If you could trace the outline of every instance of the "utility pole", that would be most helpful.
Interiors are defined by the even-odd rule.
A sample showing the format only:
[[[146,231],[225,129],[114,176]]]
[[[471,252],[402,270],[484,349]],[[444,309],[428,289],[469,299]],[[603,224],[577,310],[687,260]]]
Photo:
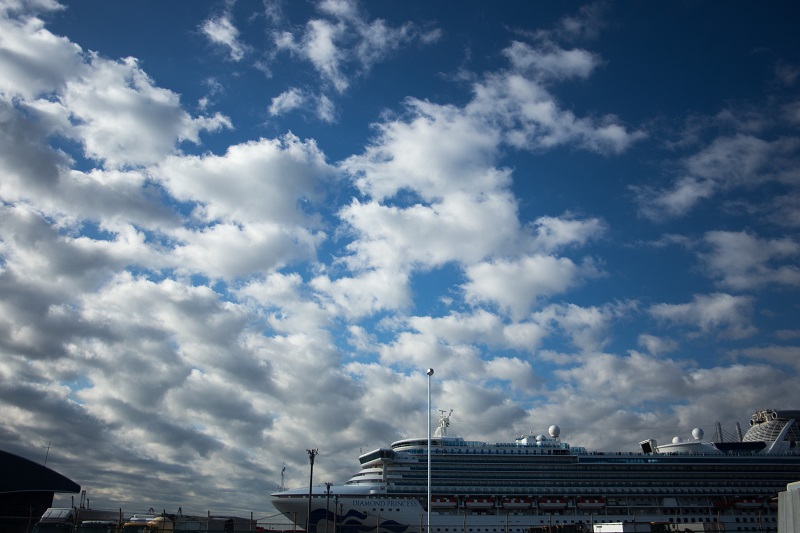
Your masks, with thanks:
[[[309,493],[308,508],[306,524],[306,532],[310,533],[310,523],[312,504],[313,471],[315,457],[318,453],[318,449],[307,449],[310,461],[310,470]]]

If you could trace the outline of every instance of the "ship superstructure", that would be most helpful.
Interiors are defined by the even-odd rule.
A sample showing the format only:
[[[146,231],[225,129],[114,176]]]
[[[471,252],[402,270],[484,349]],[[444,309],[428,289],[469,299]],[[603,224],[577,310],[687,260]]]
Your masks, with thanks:
[[[764,410],[756,412],[743,439],[731,442],[705,442],[702,430],[695,429],[690,440],[679,439],[660,447],[654,439],[642,440],[640,453],[591,452],[561,441],[559,426],[552,425],[546,434],[521,436],[508,443],[485,443],[448,435],[449,415],[443,414],[431,444],[431,507],[430,533],[526,533],[531,527],[590,527],[596,523],[649,522],[671,524],[675,530],[777,531],[776,496],[790,482],[800,480],[800,456],[795,453],[800,434],[800,411]],[[309,516],[309,488],[274,493],[272,504],[299,527],[315,532],[340,533],[418,533],[427,531],[427,438],[409,438],[360,455],[361,469],[346,484],[326,488],[313,486]]]

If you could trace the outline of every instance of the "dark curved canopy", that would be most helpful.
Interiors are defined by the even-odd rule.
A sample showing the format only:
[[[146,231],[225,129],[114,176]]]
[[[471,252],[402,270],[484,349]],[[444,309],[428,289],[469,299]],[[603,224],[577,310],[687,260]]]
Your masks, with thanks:
[[[47,467],[9,452],[0,450],[0,472],[4,472],[0,479],[0,493],[29,492],[61,492],[76,493],[80,492],[80,485]]]

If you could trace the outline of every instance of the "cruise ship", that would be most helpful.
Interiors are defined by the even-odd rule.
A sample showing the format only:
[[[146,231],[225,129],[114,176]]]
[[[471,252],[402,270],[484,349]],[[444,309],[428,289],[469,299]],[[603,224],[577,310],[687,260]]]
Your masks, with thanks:
[[[527,533],[534,531],[590,531],[602,523],[662,524],[675,531],[777,532],[777,496],[790,483],[800,480],[800,454],[796,443],[800,440],[800,410],[764,409],[752,415],[748,431],[724,440],[718,423],[716,442],[705,441],[703,431],[697,427],[687,439],[677,437],[661,446],[651,438],[640,442],[641,452],[596,452],[561,441],[559,426],[551,425],[547,434],[523,435],[508,443],[485,443],[448,435],[451,413],[442,412],[428,455],[428,437],[403,439],[359,456],[361,469],[345,484],[285,490],[272,495],[272,504],[297,527],[312,533]],[[430,464],[430,492],[428,486],[428,460]]]

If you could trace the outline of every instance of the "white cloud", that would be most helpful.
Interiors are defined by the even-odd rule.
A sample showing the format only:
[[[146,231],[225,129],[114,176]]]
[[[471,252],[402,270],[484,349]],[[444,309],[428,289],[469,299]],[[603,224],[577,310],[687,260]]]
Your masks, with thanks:
[[[775,364],[792,368],[796,371],[800,370],[800,347],[788,345],[768,345],[741,349],[733,351],[733,355],[765,361]]]
[[[601,351],[609,339],[612,321],[616,318],[629,314],[636,306],[636,302],[623,302],[625,303],[608,304],[601,307],[596,306],[584,307],[573,304],[557,304],[549,305],[533,314],[533,321],[549,329],[557,329],[564,333],[571,343],[585,353]]]
[[[342,64],[346,56],[346,52],[339,49],[335,41],[345,34],[345,25],[335,25],[323,20],[312,20],[307,23],[306,30],[300,50],[319,72],[323,78],[332,84],[336,91],[342,92],[348,88],[350,82],[345,75],[341,72]]]
[[[325,296],[325,307],[333,306],[331,312],[353,318],[361,317],[373,314],[386,310],[395,310],[407,308],[413,302],[406,273],[380,269],[366,271],[357,275],[336,279],[332,279],[326,275],[315,277],[310,283],[313,288]]]
[[[574,368],[563,370],[556,372],[568,382],[573,382],[575,389],[581,391],[581,396],[596,397],[604,397],[609,396],[621,404],[631,407],[647,402],[653,402],[688,393],[691,386],[691,374],[686,371],[691,365],[684,362],[659,358],[633,352],[627,356],[618,356],[596,352],[586,357],[584,363]]]
[[[293,87],[273,98],[267,111],[273,116],[277,116],[286,114],[296,110],[305,110],[312,111],[321,122],[334,123],[337,117],[336,112],[336,107],[332,100],[324,94],[312,94],[298,88]]]
[[[607,230],[605,223],[597,218],[582,220],[566,217],[561,218],[548,216],[544,216],[537,219],[533,224],[536,234],[534,238],[537,249],[550,253],[567,246],[584,244],[590,240],[602,236]]]
[[[683,177],[675,182],[671,188],[661,190],[650,187],[632,186],[631,188],[635,193],[640,204],[640,213],[650,220],[659,221],[684,215],[696,206],[700,201],[712,197],[717,185],[711,180],[704,179],[700,180],[692,177]]]
[[[451,261],[474,262],[510,246],[517,236],[517,223],[513,198],[508,194],[487,194],[482,197],[475,197],[454,192],[441,202],[430,206],[416,205],[403,209],[371,202],[363,204],[356,201],[342,210],[339,217],[357,232],[358,238],[347,247],[354,255],[346,256],[345,260],[353,269],[374,268],[387,268],[405,271],[413,267],[425,270],[443,265]],[[494,227],[494,232],[482,231],[487,227]]]
[[[291,88],[272,99],[269,108],[269,113],[274,116],[283,114],[294,110],[303,106],[306,101],[306,97],[302,91],[296,88]]]
[[[409,98],[407,105],[410,120],[395,120],[377,124],[378,134],[362,155],[349,157],[341,166],[355,177],[355,183],[363,194],[367,194],[377,200],[391,198],[406,187],[428,202],[443,198],[454,190],[474,193],[493,190],[511,184],[508,171],[494,169],[490,166],[496,156],[499,134],[490,124],[453,106],[441,106]]]
[[[654,336],[649,334],[640,334],[638,338],[638,345],[644,347],[650,355],[658,356],[663,353],[674,351],[677,347],[677,343],[675,340],[667,338]]]
[[[424,44],[434,42],[437,34],[434,29],[422,33],[414,24],[407,22],[395,28],[382,19],[369,20],[366,14],[361,12],[356,2],[348,0],[327,0],[319,3],[318,8],[323,17],[309,20],[301,31],[277,30],[273,32],[273,40],[278,50],[284,50],[311,63],[321,78],[337,92],[342,93],[348,89],[353,78],[367,72],[377,63],[384,60],[393,53],[415,40]]]
[[[702,201],[721,193],[739,190],[750,190],[770,182],[780,183],[793,188],[800,178],[797,153],[800,146],[800,139],[793,137],[780,137],[774,140],[767,140],[744,132],[733,135],[716,137],[699,151],[683,159],[681,163],[686,173],[664,188],[632,186],[640,206],[640,213],[651,220],[661,221],[686,215]],[[735,121],[734,126],[741,130],[763,130],[771,125],[764,115],[748,116],[746,121],[738,114],[728,113],[730,121]]]
[[[212,43],[223,46],[227,49],[230,59],[234,61],[239,61],[243,59],[249,47],[243,44],[239,39],[239,32],[231,20],[230,15],[227,13],[222,15],[205,20],[200,28],[202,32]]]
[[[275,139],[261,139],[230,146],[224,155],[174,156],[164,158],[161,163],[149,171],[178,200],[197,204],[196,216],[205,222],[211,223],[217,220],[232,222],[272,222],[283,225],[318,225],[313,211],[315,203],[320,202],[333,176],[333,170],[327,163],[324,155],[313,140],[304,141],[289,133]]]
[[[511,384],[512,388],[521,391],[528,391],[541,384],[540,380],[536,376],[531,364],[518,358],[500,357],[495,357],[486,363],[487,379],[498,379],[507,381]]]
[[[193,118],[181,108],[178,95],[168,90],[154,86],[151,79],[141,70],[133,57],[118,62],[106,60],[93,54],[89,67],[82,77],[68,81],[61,101],[76,124],[73,129],[74,134],[83,144],[87,156],[102,162],[109,167],[135,166],[153,164],[174,151],[176,143],[183,141],[199,143],[199,133],[204,130],[215,130],[232,127],[229,119],[221,115]]]
[[[300,275],[296,273],[284,274],[275,272],[270,274],[263,279],[248,283],[235,292],[243,299],[246,304],[252,304],[254,313],[262,314],[266,322],[276,331],[281,333],[298,334],[323,328],[330,325],[333,315],[322,308],[315,295],[311,294]]]
[[[751,321],[753,302],[752,297],[742,296],[735,296],[723,293],[716,293],[705,295],[695,295],[691,302],[682,304],[655,304],[649,308],[649,313],[657,319],[681,326],[685,326],[692,330],[697,330],[704,335],[712,335],[727,338],[742,338],[751,336],[757,332]]]
[[[45,29],[43,20],[32,16],[13,17],[8,13],[23,9],[21,5],[9,7],[6,3],[0,14],[0,31],[4,37],[0,41],[0,91],[12,97],[19,96],[28,99],[51,94],[62,89],[66,81],[83,69],[82,49],[66,38],[57,36]],[[26,9],[35,5],[26,1]],[[49,8],[54,8],[58,4],[51,2]]]
[[[332,100],[323,94],[318,97],[316,104],[317,117],[322,121],[327,123],[331,123],[335,122],[337,117],[336,108]]]
[[[301,228],[285,228],[269,222],[243,224],[221,223],[196,231],[185,229],[172,231],[171,235],[177,242],[164,261],[179,272],[200,273],[212,279],[225,279],[244,278],[271,273],[289,264],[313,260],[317,248],[324,239],[324,235]]]
[[[569,292],[600,272],[593,259],[580,258],[580,249],[591,244],[599,265],[618,260],[609,250],[623,230],[591,212],[599,203],[577,204],[581,218],[568,211],[576,198],[523,197],[514,179],[537,180],[536,165],[545,160],[517,150],[577,149],[611,154],[627,150],[644,135],[613,117],[579,116],[559,101],[554,87],[571,78],[578,92],[603,60],[587,50],[558,47],[555,38],[591,37],[601,23],[597,11],[582,10],[530,45],[509,45],[509,67],[471,78],[475,93],[452,105],[410,98],[399,116],[386,110],[363,151],[332,128],[318,128],[319,143],[290,134],[245,140],[300,110],[328,122],[346,117],[329,96],[405,45],[445,35],[439,30],[370,19],[353,2],[330,0],[318,4],[319,35],[301,22],[279,38],[282,48],[310,64],[310,38],[318,48],[313,66],[327,80],[320,89],[298,84],[259,106],[281,119],[250,118],[235,132],[225,116],[190,116],[176,92],[156,85],[135,59],[109,60],[46,32],[40,20],[0,20],[0,71],[12,76],[0,83],[0,286],[0,432],[6,444],[29,449],[58,435],[59,469],[72,478],[92,480],[92,504],[130,509],[149,498],[168,509],[189,494],[196,512],[233,505],[244,513],[265,507],[264,495],[276,489],[284,461],[289,486],[307,485],[307,446],[323,448],[314,479],[342,480],[351,475],[357,450],[424,433],[425,368],[434,367],[434,406],[454,409],[454,431],[468,438],[504,439],[558,422],[572,443],[618,450],[643,438],[630,428],[688,425],[713,416],[740,417],[764,398],[796,398],[794,330],[774,332],[786,345],[730,348],[725,355],[746,363],[716,363],[690,345],[700,335],[743,338],[755,332],[756,306],[765,295],[709,294],[680,305],[660,304],[648,310],[669,331],[642,335],[620,323],[638,319],[638,302],[604,303],[604,289],[574,295]],[[734,173],[739,165],[790,188],[792,140],[766,136],[758,143],[731,135],[684,158],[680,182],[661,191],[674,194],[661,208],[684,214],[701,199],[725,191],[726,174],[737,187],[759,182]],[[712,280],[727,288],[754,291],[770,286],[795,287],[797,246],[791,238],[763,237],[749,232],[710,232],[694,247]],[[219,44],[235,59],[248,58],[243,36],[214,17]],[[203,131],[214,132],[203,155],[182,154],[183,141],[199,144]],[[141,486],[155,472],[170,472],[169,483]],[[273,2],[263,8],[276,25],[286,21]],[[212,96],[230,82],[221,78],[204,89]],[[625,355],[603,353],[614,338]],[[4,46],[28,58],[16,66]],[[753,138],[762,126],[754,119],[747,128]],[[558,192],[534,181],[530,190]],[[342,163],[327,161],[328,146]],[[696,363],[680,352],[699,353]],[[341,170],[353,181],[337,182]]]
[[[700,253],[700,258],[705,265],[709,276],[719,280],[720,285],[738,290],[752,290],[770,284],[789,286],[800,286],[800,270],[797,266],[796,259],[800,254],[800,244],[790,238],[774,239],[762,239],[748,232],[711,231],[704,236],[704,242],[710,250]]]
[[[504,323],[501,317],[484,310],[479,309],[470,314],[452,313],[443,317],[409,317],[405,323],[412,329],[423,335],[432,337],[449,345],[485,344],[489,349],[505,349],[509,348],[530,351],[535,350],[542,338],[547,335],[547,330],[538,324],[532,322],[512,323]]]
[[[692,175],[713,180],[724,188],[753,185],[758,184],[766,180],[790,183],[795,182],[800,175],[797,169],[797,151],[800,146],[800,139],[787,137],[769,141],[749,135],[739,134],[734,136],[717,138],[708,146],[686,160],[686,168]]]
[[[577,117],[572,111],[560,109],[553,95],[537,81],[515,71],[506,73],[492,74],[474,87],[475,96],[466,109],[470,115],[490,117],[504,126],[504,141],[513,147],[537,151],[551,149],[564,144],[575,144],[585,149],[603,154],[619,154],[628,149],[632,144],[646,136],[642,131],[628,131],[614,116],[608,115],[599,120]]]
[[[596,270],[590,265],[577,265],[570,259],[539,255],[532,255],[513,260],[498,259],[468,266],[465,270],[468,281],[462,286],[467,301],[473,304],[493,304],[516,319],[524,318],[542,300],[556,294],[562,293],[582,282],[586,277],[596,275]]]
[[[509,60],[514,70],[521,73],[529,73],[533,78],[547,81],[551,79],[560,80],[576,77],[585,79],[589,77],[595,68],[601,63],[596,55],[581,49],[566,50],[555,46],[542,46],[535,48],[529,44],[518,41],[514,41],[511,45],[503,51]]]
[[[363,155],[349,157],[340,166],[353,177],[360,191],[374,200],[367,202],[355,201],[340,211],[340,217],[357,233],[347,249],[353,254],[344,259],[351,268],[387,268],[393,271],[407,272],[412,268],[427,269],[455,261],[463,264],[469,280],[464,289],[470,303],[492,303],[519,319],[539,298],[562,292],[578,283],[580,277],[598,273],[590,264],[578,267],[569,259],[540,256],[523,260],[537,264],[517,266],[507,282],[502,279],[511,263],[504,260],[494,262],[489,259],[499,254],[508,254],[518,245],[534,253],[549,252],[571,245],[580,245],[603,234],[606,226],[599,219],[577,220],[572,217],[541,217],[534,223],[532,232],[521,228],[517,216],[517,205],[507,189],[511,182],[510,171],[493,166],[502,138],[490,118],[480,114],[470,105],[463,109],[410,99],[407,103],[408,119],[391,120],[378,125],[378,134]],[[528,279],[526,291],[514,286],[513,280]],[[494,228],[489,233],[482,228]]]
[[[180,270],[203,273],[213,278],[236,278],[271,272],[293,262],[314,260],[316,248],[326,239],[316,212],[334,173],[313,141],[302,141],[290,133],[281,138],[272,140],[263,139],[229,147],[224,156],[171,156],[150,171],[176,199],[194,205],[193,217],[202,224],[197,228],[183,228],[167,233],[175,243],[167,261]]]
[[[580,7],[575,15],[571,15],[563,17],[556,26],[553,32],[556,36],[568,39],[591,39],[596,38],[607,23],[604,17],[604,12],[609,5],[602,1],[598,1]]]

